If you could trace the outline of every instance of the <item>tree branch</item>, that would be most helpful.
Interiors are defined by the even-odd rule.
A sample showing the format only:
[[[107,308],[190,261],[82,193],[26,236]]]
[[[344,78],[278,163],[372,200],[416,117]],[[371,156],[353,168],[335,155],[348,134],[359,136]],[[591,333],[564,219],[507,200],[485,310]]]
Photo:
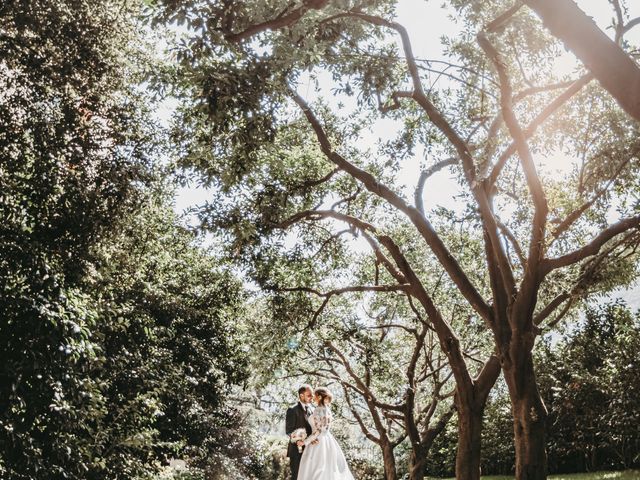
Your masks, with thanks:
[[[578,208],[573,211],[552,231],[552,237],[557,238],[564,232],[587,210],[601,197],[607,192],[615,180],[630,161],[638,152],[638,149],[628,159],[621,163],[614,174],[609,180],[606,185],[597,192],[592,198],[592,199],[586,202]]]
[[[415,191],[414,200],[416,207],[423,216],[426,216],[424,209],[423,198],[422,200],[424,187],[429,177],[448,166],[454,165],[458,162],[457,158],[453,157],[438,162],[421,172]]]
[[[571,294],[567,292],[563,292],[558,295],[541,310],[534,318],[534,325],[539,325],[558,307],[567,300],[571,298]]]
[[[574,53],[594,75],[605,89],[616,99],[621,107],[634,119],[640,120],[640,68],[626,53],[597,26],[593,19],[589,17],[571,0],[524,0],[524,2],[538,14],[552,34],[562,41],[566,47]]]
[[[626,218],[618,222],[611,225],[602,231],[590,242],[584,246],[568,254],[558,257],[544,260],[542,269],[545,275],[555,269],[574,264],[590,256],[597,254],[602,246],[608,241],[614,237],[631,229],[636,228],[640,225],[640,215]]]
[[[301,19],[308,11],[321,9],[329,3],[328,0],[304,0],[302,6],[295,9],[286,15],[279,15],[273,19],[269,20],[253,25],[238,33],[225,33],[225,39],[232,43],[237,43],[246,40],[259,33],[269,30],[274,30],[289,26]]]
[[[432,123],[442,132],[456,150],[461,161],[468,185],[478,204],[483,222],[492,241],[492,247],[500,268],[499,269],[508,291],[512,291],[515,287],[515,283],[509,262],[498,238],[496,225],[491,206],[484,189],[481,184],[477,182],[474,162],[468,145],[428,98],[424,91],[408,33],[405,27],[400,24],[376,16],[353,12],[343,13],[342,16],[357,18],[375,25],[393,29],[400,35],[407,64],[414,88],[413,93],[413,98],[423,109]],[[437,249],[427,239],[427,242],[442,263],[443,259]],[[452,278],[466,297],[465,291],[454,277]],[[472,308],[476,309],[476,298],[472,304]],[[448,271],[450,267],[443,264]],[[478,312],[486,319],[484,313]],[[485,313],[490,314],[487,310]]]
[[[530,247],[526,265],[527,274],[525,274],[523,285],[525,291],[524,284],[532,284],[537,282],[537,271],[544,254],[544,242],[548,211],[546,196],[539,177],[524,133],[519,124],[512,107],[512,86],[506,68],[498,52],[482,31],[477,36],[479,43],[496,68],[500,79],[501,91],[501,107],[502,115],[513,139],[521,162],[532,200],[535,206],[535,210],[531,233]]]
[[[577,80],[566,90],[545,107],[524,130],[525,138],[529,138],[534,134],[538,127],[587,84],[594,78],[591,74],[586,74]],[[487,181],[487,189],[495,185],[507,161],[517,150],[515,141],[513,141],[501,155],[492,170]]]
[[[291,92],[295,102],[299,105],[315,132],[322,150],[326,157],[343,170],[361,182],[371,192],[386,200],[392,205],[405,214],[421,234],[449,275],[456,284],[462,294],[481,317],[490,322],[491,314],[490,309],[466,275],[456,260],[448,250],[430,223],[416,208],[409,205],[397,194],[381,183],[372,175],[349,162],[333,150],[328,138],[320,122],[306,102],[297,93]]]

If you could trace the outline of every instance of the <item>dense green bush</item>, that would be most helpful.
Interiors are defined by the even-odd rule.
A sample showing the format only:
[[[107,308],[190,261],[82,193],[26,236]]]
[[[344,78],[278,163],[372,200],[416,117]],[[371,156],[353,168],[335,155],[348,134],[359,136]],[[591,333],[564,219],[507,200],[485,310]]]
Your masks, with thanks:
[[[185,230],[171,210],[169,194],[152,165],[158,158],[158,127],[149,120],[149,100],[136,91],[142,78],[129,62],[145,63],[135,45],[146,45],[136,32],[137,2],[61,0],[36,0],[29,2],[6,2],[0,5],[0,187],[0,447],[0,478],[33,480],[128,478],[143,477],[159,470],[166,459],[173,456],[187,458],[195,470],[209,474],[228,464],[247,479],[263,469],[238,415],[225,401],[230,386],[246,379],[246,361],[239,329],[245,300],[241,284]]]

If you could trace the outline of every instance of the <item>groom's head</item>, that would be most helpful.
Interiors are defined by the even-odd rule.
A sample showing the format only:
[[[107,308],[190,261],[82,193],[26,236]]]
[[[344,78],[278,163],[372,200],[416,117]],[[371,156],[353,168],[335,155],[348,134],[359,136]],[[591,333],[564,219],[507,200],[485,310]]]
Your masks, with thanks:
[[[299,386],[298,393],[300,402],[304,404],[308,404],[312,402],[313,394],[311,386],[307,384],[306,384]]]

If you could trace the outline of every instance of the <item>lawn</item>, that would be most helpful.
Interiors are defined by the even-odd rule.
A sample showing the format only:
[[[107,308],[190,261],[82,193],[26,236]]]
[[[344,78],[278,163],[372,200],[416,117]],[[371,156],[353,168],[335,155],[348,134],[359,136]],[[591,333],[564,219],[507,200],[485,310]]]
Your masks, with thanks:
[[[548,480],[640,480],[640,470],[626,470],[628,471],[612,472],[597,472],[591,473],[569,474],[549,475]],[[482,480],[514,480],[514,477],[510,476],[482,476]],[[428,480],[437,480],[437,479],[430,477]]]

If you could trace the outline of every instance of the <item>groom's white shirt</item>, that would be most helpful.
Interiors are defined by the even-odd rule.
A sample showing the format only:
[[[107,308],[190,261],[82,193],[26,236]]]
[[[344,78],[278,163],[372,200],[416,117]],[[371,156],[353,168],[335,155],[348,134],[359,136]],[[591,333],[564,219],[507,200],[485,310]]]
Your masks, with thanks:
[[[298,403],[301,405],[304,411],[307,411],[306,409],[308,408],[308,412],[307,416],[310,416],[313,412],[313,407],[311,403],[309,404],[305,404],[300,401]]]

